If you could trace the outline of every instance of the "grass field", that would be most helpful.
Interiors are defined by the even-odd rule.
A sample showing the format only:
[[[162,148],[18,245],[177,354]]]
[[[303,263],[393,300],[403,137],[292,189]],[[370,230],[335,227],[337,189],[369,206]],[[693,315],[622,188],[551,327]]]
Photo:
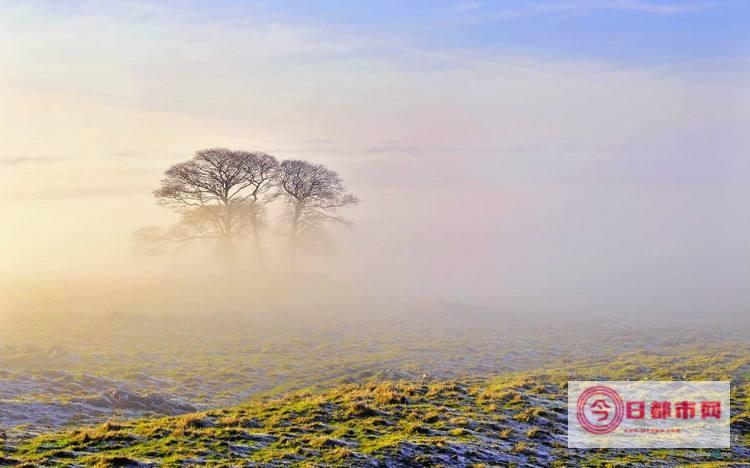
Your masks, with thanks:
[[[94,319],[56,334],[52,320],[47,329],[19,326],[5,334],[0,359],[3,378],[0,419],[6,434],[2,454],[4,464],[27,463],[38,465],[239,465],[248,464],[392,465],[548,465],[552,464],[633,465],[704,463],[736,465],[750,457],[750,350],[742,325],[710,329],[691,327],[664,329],[627,326],[596,327],[547,322],[540,324],[517,319],[485,322],[467,312],[459,316],[445,315],[436,320],[383,320],[374,325],[357,318],[306,323],[290,320],[207,322],[194,318],[175,322],[165,318]],[[566,381],[578,379],[733,380],[732,450],[570,450],[566,448]]]
[[[277,397],[254,398],[242,405],[174,417],[110,421],[97,426],[79,428],[36,437],[6,450],[5,458],[36,464],[102,464],[106,466],[210,464],[232,466],[249,463],[270,464],[309,463],[315,465],[384,465],[485,464],[620,466],[699,463],[738,465],[750,457],[750,409],[748,405],[750,357],[748,346],[726,345],[668,355],[654,352],[631,352],[604,362],[582,362],[574,366],[505,373],[497,376],[455,379],[379,380],[337,386],[328,390],[300,391]],[[625,374],[637,379],[733,379],[732,450],[572,450],[566,448],[566,382],[570,379],[621,379]]]

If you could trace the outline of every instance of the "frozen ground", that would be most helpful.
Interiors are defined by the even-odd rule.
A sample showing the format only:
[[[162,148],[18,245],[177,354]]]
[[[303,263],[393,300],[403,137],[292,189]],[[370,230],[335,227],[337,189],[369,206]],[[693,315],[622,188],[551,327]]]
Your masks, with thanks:
[[[582,358],[603,359],[630,350],[659,350],[745,336],[742,327],[646,329],[626,323],[607,327],[548,321],[530,322],[521,318],[492,319],[471,310],[427,316],[416,314],[408,321],[395,314],[376,321],[362,317],[310,320],[289,316],[261,320],[236,316],[231,318],[116,316],[77,318],[50,318],[42,323],[22,320],[0,330],[0,425],[12,438],[21,438],[68,426],[89,425],[109,420],[155,415],[173,415],[241,403],[253,395],[275,393],[312,386],[325,386],[385,379],[448,379],[482,375],[492,375],[557,363],[580,362]]]

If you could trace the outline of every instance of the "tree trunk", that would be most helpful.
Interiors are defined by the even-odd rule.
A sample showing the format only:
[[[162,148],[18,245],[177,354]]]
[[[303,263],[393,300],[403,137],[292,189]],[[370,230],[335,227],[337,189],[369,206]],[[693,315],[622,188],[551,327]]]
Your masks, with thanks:
[[[299,220],[301,213],[301,207],[297,206],[294,213],[291,226],[290,239],[289,251],[290,259],[290,272],[294,273],[296,269],[296,260],[298,244],[298,236]]]
[[[254,245],[255,245],[257,265],[259,270],[264,270],[264,262],[261,242],[260,237],[259,221],[258,218],[257,213],[254,208],[251,217],[251,222],[254,240]]]
[[[228,273],[233,273],[235,268],[236,261],[234,247],[232,229],[233,231],[233,218],[232,207],[227,201],[225,207],[225,216],[223,237],[221,241],[222,256]]]
[[[290,272],[294,273],[296,269],[297,244],[297,236],[296,229],[293,229],[290,238],[289,254],[290,256]]]

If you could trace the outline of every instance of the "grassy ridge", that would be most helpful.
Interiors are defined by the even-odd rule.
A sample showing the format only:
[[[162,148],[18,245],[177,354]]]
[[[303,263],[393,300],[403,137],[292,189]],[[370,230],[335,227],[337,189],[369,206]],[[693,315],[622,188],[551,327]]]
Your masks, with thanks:
[[[750,409],[747,396],[750,389],[750,349],[745,345],[727,345],[666,355],[649,352],[633,352],[603,362],[585,362],[569,367],[454,380],[375,381],[344,385],[324,391],[297,392],[280,397],[256,399],[240,406],[175,417],[108,422],[103,425],[40,436],[15,447],[6,447],[3,457],[8,461],[47,465],[79,464],[112,466],[143,465],[178,466],[188,464],[238,465],[255,464],[372,465],[433,464],[454,465],[488,464],[551,465],[587,464],[592,465],[652,465],[656,460],[669,464],[707,463],[714,465],[738,465],[750,456]],[[572,379],[681,379],[733,381],[732,450],[571,450],[566,448],[566,381]]]

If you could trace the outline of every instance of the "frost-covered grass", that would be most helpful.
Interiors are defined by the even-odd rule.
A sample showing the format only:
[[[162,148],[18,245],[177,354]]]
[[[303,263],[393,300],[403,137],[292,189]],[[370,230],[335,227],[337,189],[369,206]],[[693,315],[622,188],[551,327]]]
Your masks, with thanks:
[[[498,375],[545,366],[562,369],[585,358],[599,359],[611,376],[628,377],[637,374],[646,363],[634,362],[626,365],[613,359],[625,350],[645,348],[679,353],[679,349],[699,343],[713,343],[733,338],[725,333],[684,326],[679,330],[648,327],[637,328],[576,322],[540,320],[532,321],[525,317],[496,316],[457,309],[453,313],[430,316],[392,312],[390,316],[336,315],[314,319],[279,312],[218,317],[125,315],[57,317],[14,322],[12,327],[0,328],[0,425],[15,439],[65,427],[98,424],[114,418],[171,415],[239,404],[254,396],[276,395],[306,388],[324,388],[349,383],[401,379],[453,379],[464,376]],[[510,394],[490,403],[509,409],[521,403]],[[661,371],[664,377],[684,375],[691,368],[676,366]],[[736,327],[730,330],[740,341],[748,328]]]
[[[188,464],[238,465],[249,462],[276,464],[307,462],[314,464],[350,466],[385,462],[391,464],[530,465],[652,466],[657,460],[670,464],[699,463],[738,463],[746,461],[750,443],[750,413],[748,405],[750,358],[750,344],[728,343],[681,348],[678,352],[628,352],[607,360],[589,359],[562,366],[545,366],[529,371],[507,372],[493,376],[372,381],[336,385],[328,389],[297,391],[282,396],[256,397],[241,405],[174,417],[114,421],[101,425],[47,434],[6,449],[4,457],[36,464],[91,464],[118,465],[138,463],[170,466]],[[625,376],[631,379],[706,379],[729,378],[733,379],[733,450],[630,450],[570,450],[566,448],[566,382],[570,379],[593,378],[619,379]]]

